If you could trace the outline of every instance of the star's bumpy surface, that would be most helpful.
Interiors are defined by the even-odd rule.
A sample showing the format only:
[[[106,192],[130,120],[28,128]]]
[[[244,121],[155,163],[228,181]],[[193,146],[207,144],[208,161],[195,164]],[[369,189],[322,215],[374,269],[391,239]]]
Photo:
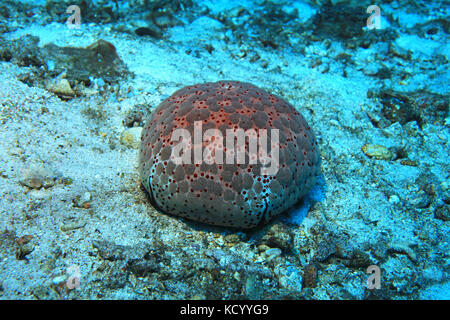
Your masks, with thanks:
[[[151,115],[142,132],[139,160],[139,170],[142,183],[154,205],[163,212],[213,225],[233,227],[245,229],[254,227],[287,210],[301,199],[314,185],[320,170],[320,155],[314,134],[302,115],[292,106],[284,100],[253,85],[236,81],[222,81],[214,83],[207,83],[184,87],[162,102]],[[270,175],[262,174],[260,162],[251,164],[249,160],[249,141],[245,142],[245,163],[229,163],[219,164],[195,163],[194,159],[189,163],[176,164],[172,159],[172,150],[177,143],[171,140],[173,132],[178,129],[185,129],[194,137],[194,123],[201,121],[203,131],[210,129],[218,129],[222,134],[225,142],[227,129],[259,130],[266,129],[270,140],[270,129],[278,129],[279,137],[279,158],[276,174]]]

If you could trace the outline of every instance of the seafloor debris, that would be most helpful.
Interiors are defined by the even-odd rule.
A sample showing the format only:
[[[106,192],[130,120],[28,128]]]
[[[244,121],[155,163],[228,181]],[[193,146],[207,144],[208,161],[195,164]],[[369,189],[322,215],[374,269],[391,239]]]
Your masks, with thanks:
[[[42,168],[30,168],[24,171],[23,178],[18,182],[23,186],[27,187],[30,189],[39,189],[43,188],[46,189],[52,187],[57,183],[60,176],[53,172],[48,169]]]
[[[330,39],[339,40],[345,42],[348,48],[352,48],[361,47],[366,48],[370,47],[372,43],[383,41],[389,41],[396,38],[396,32],[391,29],[373,30],[369,32],[364,31],[365,24],[368,16],[366,12],[367,7],[362,4],[350,4],[342,2],[334,4],[328,3],[321,6],[319,11],[311,20],[306,29],[313,29],[312,36],[321,39]]]
[[[159,39],[160,38],[162,38],[162,35],[160,31],[155,29],[156,28],[148,27],[140,27],[135,30],[136,35],[141,36],[148,36]]]
[[[107,41],[101,39],[84,48],[70,47],[60,47],[54,44],[48,44],[41,48],[38,46],[39,38],[34,36],[27,35],[15,40],[9,41],[0,37],[0,59],[6,61],[10,61],[20,66],[40,67],[45,66],[47,73],[40,75],[48,79],[47,82],[51,83],[52,79],[64,73],[64,81],[60,79],[54,83],[49,85],[50,91],[67,96],[72,96],[71,90],[78,83],[83,83],[88,86],[92,79],[101,79],[107,83],[115,83],[129,75],[128,69],[125,64],[119,57],[113,44]]]
[[[39,41],[39,37],[30,35],[26,35],[16,40],[11,41],[6,39],[7,38],[0,37],[0,60],[14,63],[20,66],[30,66],[39,67],[43,66],[45,62],[42,57],[40,49],[38,46]]]
[[[123,131],[120,136],[120,143],[128,148],[137,149],[139,148],[142,129],[141,127],[131,127],[133,128],[128,128]]]
[[[380,160],[392,160],[394,157],[393,153],[387,148],[381,145],[371,144],[364,144],[361,149],[364,153],[365,154],[370,157],[373,158]]]
[[[262,237],[261,242],[269,247],[276,248],[280,248],[283,252],[288,253],[292,253],[293,247],[294,247],[292,234],[289,228],[282,224],[278,223],[271,226],[265,235]]]
[[[72,88],[69,82],[65,77],[65,73],[62,74],[56,78],[51,80],[48,83],[46,87],[47,90],[52,92],[63,98],[70,98],[74,96],[75,96],[75,92]]]
[[[228,12],[224,12],[215,17],[225,25],[227,29],[231,30],[234,38],[241,43],[251,43],[253,48],[254,42],[268,48],[275,49],[284,46],[288,43],[289,35],[298,32],[299,27],[299,22],[297,18],[296,12],[286,12],[279,6],[271,2],[265,2],[262,6],[250,11],[243,7],[238,7]]]
[[[127,112],[124,119],[123,120],[123,125],[127,127],[140,127],[144,126],[144,124],[148,117],[150,112],[149,110],[149,106],[148,106],[144,104],[140,104],[136,105]]]
[[[66,78],[71,81],[77,81],[89,83],[91,78],[100,78],[109,83],[117,82],[128,75],[127,67],[119,57],[113,44],[107,41],[101,39],[85,48],[67,47],[60,47],[53,44],[45,45],[41,50],[41,56],[47,63],[51,60],[54,65],[53,72],[60,73],[66,70]]]
[[[304,271],[302,286],[305,288],[312,288],[316,287],[317,283],[317,278],[318,272],[317,267],[313,264],[307,264],[309,265],[305,266]]]
[[[389,89],[385,90],[381,90],[377,95],[382,105],[381,113],[385,119],[389,120],[391,123],[398,122],[403,125],[411,121],[416,121],[420,128],[426,123],[432,123],[436,121],[443,123],[448,115],[449,103],[450,102],[448,97],[442,95],[421,90],[412,92],[401,92]]]

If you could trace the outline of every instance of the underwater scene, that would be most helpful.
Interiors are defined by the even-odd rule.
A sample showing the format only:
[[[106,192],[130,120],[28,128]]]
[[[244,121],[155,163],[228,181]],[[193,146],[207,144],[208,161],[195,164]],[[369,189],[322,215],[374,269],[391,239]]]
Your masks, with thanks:
[[[450,122],[449,113],[450,1],[369,0],[28,0],[1,0],[0,9],[0,300],[438,300],[450,300]],[[180,314],[200,314],[203,309],[180,309]]]

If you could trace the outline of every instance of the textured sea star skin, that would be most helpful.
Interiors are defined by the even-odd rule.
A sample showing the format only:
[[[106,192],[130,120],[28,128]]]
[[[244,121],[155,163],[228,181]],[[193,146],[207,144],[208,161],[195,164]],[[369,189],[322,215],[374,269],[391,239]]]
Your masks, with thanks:
[[[320,155],[314,134],[300,113],[286,101],[251,84],[235,81],[221,81],[184,87],[162,102],[151,115],[143,130],[139,155],[139,170],[142,183],[154,205],[163,212],[213,225],[232,227],[245,229],[252,228],[287,210],[301,199],[314,185],[320,170]],[[245,144],[246,160],[244,164],[208,164],[204,161],[196,164],[193,158],[191,164],[176,164],[173,160],[172,148],[178,143],[170,140],[175,129],[186,128],[193,137],[195,121],[201,121],[203,132],[208,129],[217,129],[223,134],[225,146],[226,130],[240,128],[244,130],[253,129],[257,130],[266,129],[270,140],[270,129],[279,129],[279,164],[275,175],[262,175],[261,163],[249,164],[249,144],[247,139]],[[208,147],[205,142],[201,147]]]

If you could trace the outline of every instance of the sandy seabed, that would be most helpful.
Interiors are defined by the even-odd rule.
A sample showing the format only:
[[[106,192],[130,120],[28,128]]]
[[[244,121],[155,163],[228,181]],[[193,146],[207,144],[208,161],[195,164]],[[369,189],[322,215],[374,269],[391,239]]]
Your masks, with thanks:
[[[351,51],[354,66],[344,66],[344,60],[333,58],[347,51],[337,41],[325,46],[320,40],[307,45],[302,53],[259,46],[245,48],[246,52],[257,53],[260,59],[252,61],[238,44],[226,42],[222,36],[227,31],[222,23],[206,15],[168,29],[163,40],[115,31],[114,24],[83,23],[78,31],[58,22],[44,24],[33,21],[2,35],[10,41],[28,34],[40,37],[39,46],[51,43],[61,46],[85,47],[102,38],[112,44],[132,75],[115,84],[103,86],[96,81],[79,96],[62,98],[43,86],[28,86],[23,79],[35,69],[0,61],[0,133],[0,299],[282,299],[286,298],[329,299],[450,299],[449,272],[449,121],[392,123],[384,127],[376,126],[382,105],[367,93],[385,84],[410,91],[428,89],[446,97],[448,106],[448,70],[439,75],[416,72],[402,84],[377,79],[368,71],[383,45]],[[120,137],[139,137],[139,130],[125,127],[122,120],[136,105],[145,104],[153,108],[176,90],[186,85],[219,80],[238,80],[252,83],[287,100],[301,112],[316,133],[322,158],[322,195],[316,202],[306,201],[291,214],[280,217],[263,228],[249,232],[202,225],[158,212],[149,203],[141,187],[137,169],[136,144]],[[442,54],[448,59],[448,39],[427,39],[409,34],[401,34],[395,45],[412,52],[412,58],[401,63],[412,71]],[[369,290],[366,284],[370,264],[381,268],[381,290]],[[317,67],[309,63],[318,57],[326,61]],[[380,154],[380,159],[366,151],[371,148]],[[69,286],[75,275],[80,285]],[[212,53],[205,49],[206,43],[214,48]],[[241,5],[251,7],[251,2],[244,1]],[[403,20],[409,13],[399,12]],[[314,14],[314,6],[305,5]]]

